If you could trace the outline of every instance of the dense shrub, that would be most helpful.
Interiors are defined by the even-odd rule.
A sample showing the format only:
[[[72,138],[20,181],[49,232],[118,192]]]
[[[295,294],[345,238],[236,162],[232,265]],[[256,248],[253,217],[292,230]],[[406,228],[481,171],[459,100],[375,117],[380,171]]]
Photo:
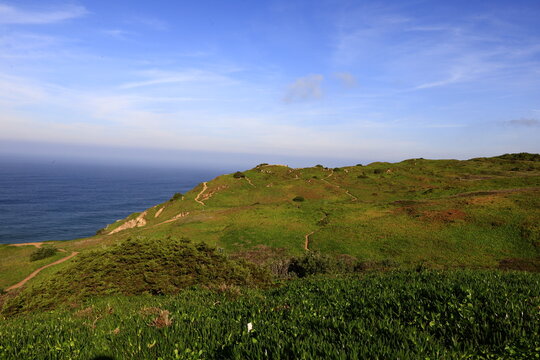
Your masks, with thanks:
[[[307,251],[303,256],[294,258],[291,260],[288,271],[299,277],[305,277],[311,275],[332,273],[338,271],[338,265],[336,260],[328,255],[315,251]]]
[[[233,176],[235,178],[245,178],[245,174],[239,171],[238,171],[234,173]]]
[[[67,266],[58,272],[55,277],[41,282],[24,290],[19,296],[7,301],[2,312],[13,313],[34,309],[46,309],[60,304],[75,303],[89,296],[117,294],[129,295],[146,294],[156,295],[178,293],[181,289],[195,285],[204,286],[227,284],[232,285],[264,285],[270,280],[269,275],[259,267],[242,261],[229,259],[205,243],[193,244],[185,240],[179,241],[170,239],[140,240],[129,239],[109,248],[91,251],[79,255]]]
[[[341,168],[336,167],[336,168],[331,169],[335,172],[337,172],[341,171]]]
[[[57,252],[58,250],[55,248],[47,246],[37,248],[34,252],[30,254],[30,261],[35,261],[43,259],[54,256]]]
[[[305,201],[305,198],[301,196],[297,196],[293,198],[292,201],[298,202],[302,202]]]
[[[176,193],[175,193],[169,201],[173,201],[181,199],[183,196],[183,194],[178,192]]]
[[[511,160],[532,161],[540,161],[540,154],[528,153],[523,152],[521,153],[506,154],[499,156],[495,157],[497,158],[507,160]]]
[[[319,164],[318,164],[316,165],[315,166],[315,167],[322,168],[323,168],[323,165]]]
[[[381,169],[374,169],[373,172],[375,174],[382,174],[383,172],[383,170]]]

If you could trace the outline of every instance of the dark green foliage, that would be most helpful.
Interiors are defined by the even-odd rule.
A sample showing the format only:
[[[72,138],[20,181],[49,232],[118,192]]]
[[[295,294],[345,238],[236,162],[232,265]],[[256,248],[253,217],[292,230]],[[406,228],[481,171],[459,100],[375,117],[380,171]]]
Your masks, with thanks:
[[[218,293],[202,289],[185,291],[175,296],[159,297],[111,297],[89,303],[85,309],[38,314],[0,321],[0,358],[5,360],[24,359],[91,359],[99,355],[119,359],[413,359],[536,359],[540,349],[540,277],[534,274],[470,271],[452,272],[415,271],[367,274],[358,279],[339,279],[317,278],[290,281],[283,287],[266,290],[237,290],[224,288]],[[166,312],[173,321],[161,328],[155,326],[158,313]],[[253,330],[248,331],[249,322]]]
[[[240,261],[229,259],[204,243],[194,244],[185,241],[165,240],[133,240],[129,239],[110,248],[97,250],[78,255],[74,262],[56,274],[55,278],[38,283],[22,292],[18,297],[8,300],[3,309],[4,313],[15,313],[35,309],[47,309],[60,304],[79,301],[89,296],[115,294],[131,295],[144,294],[173,294],[187,287],[195,285],[218,285],[222,284],[239,285],[261,285],[269,281],[268,275],[256,266]]]
[[[358,163],[360,164],[356,164],[356,166],[361,167],[364,165],[362,164]]]
[[[239,178],[245,178],[245,174],[239,171],[238,171],[234,173],[233,176],[233,177],[238,179]]]
[[[318,168],[323,168],[323,165],[319,164],[318,164],[314,166]]]
[[[55,248],[47,246],[42,246],[44,247],[38,248],[30,255],[30,261],[35,261],[43,259],[54,256],[57,252],[58,250]]]
[[[305,201],[305,198],[301,196],[297,196],[293,198],[292,201],[298,202],[302,202]]]
[[[333,272],[337,272],[338,265],[336,260],[330,256],[316,251],[307,251],[302,257],[294,258],[291,261],[289,267],[289,273],[293,273],[300,278],[311,275],[332,273]]]
[[[333,171],[336,172],[341,171],[341,168],[335,167],[337,168],[333,168]]]
[[[368,176],[364,174],[361,174],[356,177],[360,179],[364,179],[368,178]]]
[[[169,201],[173,201],[181,199],[183,195],[182,193],[175,193]]]
[[[530,161],[536,161],[536,162],[540,161],[540,154],[538,154],[522,152],[523,153],[520,153],[506,154],[495,157],[496,158],[507,160],[511,160]]]
[[[383,170],[381,169],[374,169],[373,172],[375,174],[382,174],[383,172]]]

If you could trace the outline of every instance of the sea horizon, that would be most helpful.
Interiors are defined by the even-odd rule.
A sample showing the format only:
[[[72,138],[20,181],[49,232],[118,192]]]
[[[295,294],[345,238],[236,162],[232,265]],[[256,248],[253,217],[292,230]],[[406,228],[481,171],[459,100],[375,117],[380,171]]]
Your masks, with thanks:
[[[135,212],[139,212],[168,200],[177,192],[184,193],[203,181],[207,181],[229,170],[221,168],[195,169],[186,166],[172,167],[158,167],[147,164],[134,165],[78,163],[74,161],[49,161],[37,158],[0,158],[0,244],[8,244],[62,240],[69,240],[92,236],[100,229]]]

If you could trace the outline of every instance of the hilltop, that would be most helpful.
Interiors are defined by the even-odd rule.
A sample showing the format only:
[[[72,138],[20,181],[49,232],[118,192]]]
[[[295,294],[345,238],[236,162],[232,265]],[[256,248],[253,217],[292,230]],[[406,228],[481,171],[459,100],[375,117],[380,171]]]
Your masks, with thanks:
[[[282,165],[261,164],[249,170],[221,176],[199,185],[185,194],[177,194],[168,201],[116,222],[99,231],[97,236],[63,244],[66,248],[78,250],[99,245],[113,244],[128,238],[152,239],[167,238],[188,238],[195,242],[204,242],[222,249],[229,254],[253,253],[254,249],[271,253],[276,249],[283,249],[287,254],[300,255],[306,248],[334,255],[348,255],[363,261],[388,261],[405,265],[422,262],[435,267],[479,267],[526,266],[526,259],[535,259],[539,256],[540,190],[540,156],[533,154],[508,154],[499,157],[470,159],[466,161],[411,159],[396,163],[377,162],[364,166],[358,165],[339,168],[327,168],[321,165],[308,168],[292,168]]]

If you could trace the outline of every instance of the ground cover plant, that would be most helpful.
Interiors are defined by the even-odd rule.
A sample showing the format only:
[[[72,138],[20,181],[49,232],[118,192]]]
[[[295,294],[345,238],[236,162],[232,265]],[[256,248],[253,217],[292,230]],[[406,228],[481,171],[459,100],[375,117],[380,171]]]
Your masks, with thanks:
[[[277,288],[262,290],[223,286],[219,291],[197,288],[192,288],[173,296],[106,297],[89,301],[75,309],[38,313],[0,320],[0,359],[89,359],[99,356],[107,356],[112,359],[311,359],[315,358],[338,359],[427,359],[458,359],[471,358],[494,359],[532,359],[540,357],[540,276],[536,274],[492,271],[399,271],[384,273],[376,272],[348,278],[312,278],[290,281]]]

